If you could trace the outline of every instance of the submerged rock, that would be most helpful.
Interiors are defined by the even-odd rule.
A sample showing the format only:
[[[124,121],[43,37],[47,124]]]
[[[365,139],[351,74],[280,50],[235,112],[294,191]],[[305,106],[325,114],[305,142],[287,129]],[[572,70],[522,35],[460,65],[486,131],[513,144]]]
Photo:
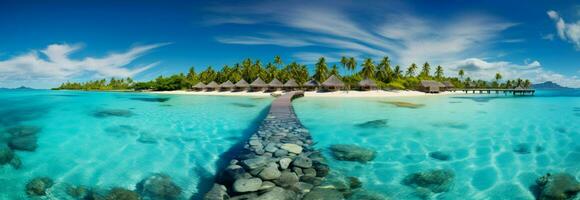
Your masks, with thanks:
[[[536,182],[539,188],[539,200],[560,200],[573,199],[578,196],[578,194],[580,191],[580,183],[576,180],[574,176],[566,173],[559,173],[554,175],[548,174],[539,178]]]
[[[15,155],[12,149],[7,146],[3,145],[0,145],[0,165],[4,165],[10,163],[12,159],[16,156]]]
[[[106,199],[107,200],[139,200],[140,198],[138,194],[136,192],[122,188],[114,188],[107,194]]]
[[[129,98],[132,100],[142,101],[149,102],[165,102],[171,99],[167,97],[162,98],[158,98],[142,97],[136,97],[134,98]]]
[[[320,187],[316,187],[313,189],[308,193],[304,196],[303,200],[343,200],[344,198],[343,194],[339,191],[335,189],[331,188]]]
[[[274,187],[267,192],[253,199],[254,200],[295,200],[297,195],[296,194],[294,191],[288,190],[278,187]]]
[[[214,184],[214,185],[210,191],[205,194],[203,200],[225,200],[229,199],[229,195],[227,193],[227,189],[225,186],[218,184]]]
[[[92,114],[93,116],[98,118],[115,117],[130,117],[134,115],[134,113],[133,112],[129,110],[119,109],[101,109],[103,110],[98,110],[96,111]]]
[[[66,193],[70,196],[76,199],[90,199],[86,197],[90,195],[89,194],[90,190],[87,188],[83,186],[70,186],[70,185],[66,187]]]
[[[258,191],[260,188],[262,184],[262,180],[259,178],[247,178],[249,179],[244,178],[240,178],[234,182],[233,187],[234,191],[237,192],[243,193],[244,192],[249,192]]]
[[[16,150],[31,151],[35,151],[35,150],[37,147],[37,137],[34,135],[30,135],[26,136],[18,137],[13,137],[9,140],[8,144],[10,147],[11,148]]]
[[[417,104],[408,102],[392,101],[381,101],[381,103],[389,104],[397,106],[397,107],[410,108],[414,109],[423,107],[424,106],[426,105],[422,104]]]
[[[285,172],[282,172],[279,178],[275,180],[273,182],[282,187],[287,187],[291,186],[295,184],[299,181],[299,178],[296,173],[288,171],[283,171]]]
[[[291,153],[298,154],[300,154],[303,150],[303,149],[300,145],[289,143],[284,143],[286,144],[282,144],[280,148],[286,150]]]
[[[454,175],[453,171],[444,169],[434,169],[436,170],[431,170],[423,172],[413,173],[406,176],[402,181],[403,184],[414,188],[419,189],[424,188],[429,190],[430,192],[437,193],[445,192],[450,190],[453,184],[454,179]]]
[[[278,178],[279,176],[280,178],[281,173],[278,169],[278,165],[274,164],[275,165],[264,168],[259,174],[259,177],[263,179],[264,180],[273,180]]]
[[[249,159],[243,160],[242,163],[245,168],[250,169],[250,170],[259,168],[265,166],[270,161],[264,157],[259,156],[261,157],[257,157]]]
[[[519,144],[515,146],[514,145],[513,151],[516,153],[523,154],[527,154],[531,153],[531,148],[529,144],[525,143],[521,143]]]
[[[308,168],[312,167],[312,160],[306,157],[300,156],[299,156],[295,158],[293,162],[292,161],[293,166],[295,166],[303,168]]]
[[[16,154],[10,162],[10,165],[15,169],[20,169],[21,165],[22,167],[22,162],[18,156]]]
[[[180,187],[173,183],[171,179],[168,175],[158,173],[150,176],[144,179],[137,184],[137,192],[143,197],[147,197],[151,199],[168,200],[177,199],[180,195],[182,191]]]
[[[257,106],[253,104],[241,103],[230,103],[233,105],[239,107],[248,108],[252,107],[256,107]]]
[[[346,144],[337,144],[331,146],[330,149],[332,151],[332,155],[338,160],[351,161],[355,161],[363,163],[370,161],[374,159],[376,154],[374,150],[369,149],[354,145]]]
[[[139,131],[138,128],[130,125],[119,125],[117,126],[113,126],[106,128],[105,129],[106,132],[112,135],[117,137],[130,136],[137,136]]]
[[[6,132],[11,133],[9,134],[13,137],[19,137],[35,135],[42,130],[40,129],[42,128],[35,126],[15,126],[17,127],[13,127],[6,130]]]
[[[54,182],[50,178],[46,177],[39,177],[31,180],[27,183],[26,188],[26,192],[28,195],[35,196],[42,196],[46,195],[46,190],[53,186]]]
[[[430,152],[429,155],[430,157],[438,160],[445,161],[451,160],[452,157],[451,156],[449,153],[440,151],[433,151],[435,152]]]
[[[381,128],[388,127],[388,120],[386,119],[381,119],[377,120],[373,120],[358,124],[356,124],[357,127],[362,128]]]

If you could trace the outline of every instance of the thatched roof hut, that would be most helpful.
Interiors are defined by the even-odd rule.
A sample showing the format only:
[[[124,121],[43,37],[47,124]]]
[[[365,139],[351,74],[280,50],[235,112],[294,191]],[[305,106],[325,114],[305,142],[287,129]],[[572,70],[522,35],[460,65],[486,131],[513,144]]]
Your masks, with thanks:
[[[299,86],[295,80],[293,79],[289,79],[283,86],[283,87],[288,88],[295,88],[299,87]]]
[[[306,90],[314,90],[320,86],[320,85],[317,81],[313,80],[311,80],[307,81],[306,84],[305,82],[303,86],[304,86]]]
[[[203,82],[199,82],[191,88],[195,89],[193,90],[199,91],[203,90],[206,86]]]
[[[443,89],[445,88],[445,85],[439,82],[431,80],[422,80],[420,81],[419,90],[428,93],[438,93]]]
[[[208,83],[205,88],[207,89],[205,90],[214,90],[219,88],[219,86],[215,81],[211,81],[213,82]]]
[[[236,84],[235,82],[235,90],[240,91],[244,90],[250,87],[250,86],[244,79],[240,79]]]
[[[262,79],[258,77],[256,80],[255,80],[250,84],[251,90],[255,91],[260,90],[262,90],[268,87],[268,83],[267,85]]]
[[[328,90],[338,90],[344,87],[345,85],[339,78],[334,75],[331,75],[327,80],[322,83],[323,88],[327,89]]]
[[[274,91],[276,91],[283,87],[283,83],[277,79],[275,78],[268,84],[269,90]]]
[[[228,90],[232,89],[235,85],[229,80],[221,84],[220,85],[220,89],[223,90]]]
[[[444,89],[447,90],[454,90],[455,88],[454,84],[450,81],[445,81],[441,83],[445,86]]]
[[[287,91],[291,91],[299,87],[299,86],[295,80],[293,79],[291,79],[287,81],[283,86]]]
[[[375,81],[371,79],[367,78],[366,78],[358,82],[359,87],[363,90],[367,90],[376,89],[377,87],[377,85]]]

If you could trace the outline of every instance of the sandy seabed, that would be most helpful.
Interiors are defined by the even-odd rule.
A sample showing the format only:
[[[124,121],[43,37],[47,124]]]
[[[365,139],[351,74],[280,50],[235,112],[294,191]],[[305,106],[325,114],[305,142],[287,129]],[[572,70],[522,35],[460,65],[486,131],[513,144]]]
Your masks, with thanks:
[[[380,90],[375,90],[371,91],[339,91],[329,92],[305,91],[305,97],[397,97],[420,96],[425,96],[448,95],[460,95],[465,93],[459,91],[451,92],[444,92],[432,94],[417,91],[403,90],[388,91]],[[185,91],[182,90],[178,91],[155,91],[150,93],[163,94],[195,95],[220,96],[271,96],[273,92],[252,92],[242,91],[238,92],[226,91],[211,91],[207,92],[203,91],[202,92],[194,91]],[[278,93],[282,94],[284,93],[279,91]]]

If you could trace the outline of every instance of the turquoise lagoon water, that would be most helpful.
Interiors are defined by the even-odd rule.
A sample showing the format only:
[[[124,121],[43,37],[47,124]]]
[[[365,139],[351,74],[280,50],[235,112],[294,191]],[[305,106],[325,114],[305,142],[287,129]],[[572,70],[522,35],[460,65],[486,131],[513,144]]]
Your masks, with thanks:
[[[130,93],[110,93],[34,90],[1,90],[0,95],[0,135],[5,129],[22,125],[42,128],[38,135],[38,147],[34,152],[24,151],[15,151],[23,163],[21,168],[16,170],[9,165],[0,166],[0,199],[27,199],[24,188],[27,181],[37,176],[49,176],[57,183],[49,192],[47,199],[65,199],[70,198],[63,192],[67,185],[83,185],[89,187],[103,188],[120,187],[134,189],[137,183],[152,173],[164,173],[172,177],[173,181],[183,189],[182,199],[187,199],[201,188],[211,186],[209,178],[215,173],[220,155],[255,130],[266,113],[272,98],[161,95]]]
[[[450,97],[445,96],[390,98],[330,98],[308,97],[295,100],[294,107],[298,116],[311,133],[319,148],[330,158],[329,146],[333,144],[354,144],[374,149],[377,153],[375,160],[364,164],[356,162],[340,161],[329,159],[331,169],[346,175],[359,177],[365,188],[395,199],[420,199],[414,189],[400,183],[407,174],[433,169],[451,169],[455,175],[453,187],[447,192],[430,196],[434,199],[534,199],[530,189],[536,178],[546,173],[567,172],[580,179],[580,91],[537,91],[536,96],[530,97],[517,97],[491,94],[472,96]],[[445,161],[434,159],[428,153],[438,151],[449,154],[450,159]],[[406,102],[424,105],[417,108],[399,107],[386,101]]]

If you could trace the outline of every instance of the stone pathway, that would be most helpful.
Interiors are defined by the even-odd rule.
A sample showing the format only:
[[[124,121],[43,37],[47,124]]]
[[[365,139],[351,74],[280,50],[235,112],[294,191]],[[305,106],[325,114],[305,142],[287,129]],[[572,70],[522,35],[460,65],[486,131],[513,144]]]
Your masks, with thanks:
[[[212,189],[205,195],[205,199],[210,200],[235,199],[277,199],[281,200],[288,199],[301,199],[315,187],[322,183],[329,170],[321,153],[312,147],[313,142],[308,130],[304,128],[295,114],[291,104],[292,99],[303,96],[303,91],[293,91],[279,97],[272,102],[269,113],[260,126],[257,132],[251,136],[244,146],[244,150],[222,171],[218,175]]]

